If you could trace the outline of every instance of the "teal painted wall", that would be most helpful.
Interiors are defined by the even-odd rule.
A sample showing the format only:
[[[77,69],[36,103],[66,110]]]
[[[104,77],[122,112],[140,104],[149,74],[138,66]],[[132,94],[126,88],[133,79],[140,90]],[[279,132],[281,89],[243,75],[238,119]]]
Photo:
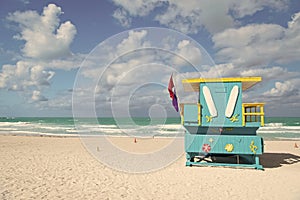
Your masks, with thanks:
[[[198,124],[198,105],[196,104],[185,104],[184,107],[184,120],[186,124]]]
[[[223,82],[219,83],[215,82],[217,83],[200,83],[200,89],[199,96],[201,107],[201,124],[202,126],[219,127],[241,127],[242,125],[242,86],[241,82]],[[232,89],[236,84],[239,88],[239,92],[238,96],[233,115],[231,116],[237,116],[238,121],[234,122],[230,121],[230,119],[226,117],[225,116],[225,112],[227,105],[228,100]],[[210,90],[212,97],[213,100],[218,113],[217,117],[212,118],[212,122],[208,122],[206,116],[210,116],[210,113],[203,94],[203,86],[207,86]]]
[[[205,135],[191,134],[187,133],[186,135],[185,133],[185,151],[188,153],[198,153],[203,152],[202,148],[204,144],[208,145],[212,148],[211,149],[208,153],[231,154],[252,154],[261,155],[264,151],[262,138],[258,136],[227,136],[221,135],[223,136],[213,135]],[[233,145],[233,150],[229,152],[224,148],[229,144]],[[255,149],[252,148],[255,146]]]

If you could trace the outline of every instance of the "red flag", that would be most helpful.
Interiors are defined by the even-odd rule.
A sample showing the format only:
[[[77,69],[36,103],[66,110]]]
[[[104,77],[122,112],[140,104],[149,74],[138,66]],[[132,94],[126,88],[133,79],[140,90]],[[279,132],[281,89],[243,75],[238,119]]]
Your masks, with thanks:
[[[171,76],[169,82],[168,89],[170,96],[171,99],[175,98],[174,97],[174,93],[172,89],[173,89],[174,85],[172,75]]]

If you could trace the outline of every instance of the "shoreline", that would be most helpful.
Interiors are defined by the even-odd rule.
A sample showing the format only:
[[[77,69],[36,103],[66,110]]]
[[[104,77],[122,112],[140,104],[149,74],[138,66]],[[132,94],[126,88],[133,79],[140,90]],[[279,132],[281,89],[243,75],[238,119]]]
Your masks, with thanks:
[[[160,138],[171,138],[169,139],[176,138],[184,138],[184,135],[175,137],[173,136],[160,136],[162,135],[151,137],[152,136],[147,137],[141,136],[137,136],[117,135],[96,135],[90,134],[85,135],[81,134],[65,134],[45,133],[40,133],[32,134],[22,133],[18,134],[14,133],[10,133],[4,134],[6,133],[0,133],[0,137],[3,136],[23,137],[36,137],[63,138],[83,138],[96,137],[94,138],[100,137],[104,137],[111,138],[109,137],[115,138],[113,137],[120,138],[139,138],[143,139]],[[289,138],[281,137],[269,138],[259,135],[257,135],[262,137],[264,141],[290,141],[299,142],[300,144],[300,139],[299,137],[295,138]]]

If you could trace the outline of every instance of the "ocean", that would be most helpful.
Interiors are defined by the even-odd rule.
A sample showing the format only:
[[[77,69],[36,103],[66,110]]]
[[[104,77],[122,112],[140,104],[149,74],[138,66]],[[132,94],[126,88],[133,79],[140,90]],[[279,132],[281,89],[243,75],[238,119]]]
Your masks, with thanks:
[[[86,118],[85,119],[75,120],[72,118],[0,118],[0,135],[24,135],[47,136],[53,136],[76,137],[80,135],[89,136],[97,135],[116,136],[128,136],[128,135],[156,137],[179,137],[184,136],[185,131],[180,122],[180,118],[155,119],[145,118],[120,119],[116,120],[113,118],[100,118],[95,120]],[[265,140],[300,140],[300,117],[267,117],[265,120],[265,126],[258,129],[258,135],[262,136]]]

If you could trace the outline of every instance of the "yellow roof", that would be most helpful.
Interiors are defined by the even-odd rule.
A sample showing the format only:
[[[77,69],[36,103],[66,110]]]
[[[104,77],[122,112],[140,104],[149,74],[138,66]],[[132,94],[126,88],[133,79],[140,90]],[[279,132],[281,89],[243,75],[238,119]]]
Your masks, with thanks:
[[[182,80],[184,91],[190,92],[195,91],[195,92],[199,91],[199,89],[200,83],[209,82],[242,82],[242,90],[245,90],[250,88],[262,80],[262,78],[260,77],[233,77],[231,78],[202,78],[184,79]]]

